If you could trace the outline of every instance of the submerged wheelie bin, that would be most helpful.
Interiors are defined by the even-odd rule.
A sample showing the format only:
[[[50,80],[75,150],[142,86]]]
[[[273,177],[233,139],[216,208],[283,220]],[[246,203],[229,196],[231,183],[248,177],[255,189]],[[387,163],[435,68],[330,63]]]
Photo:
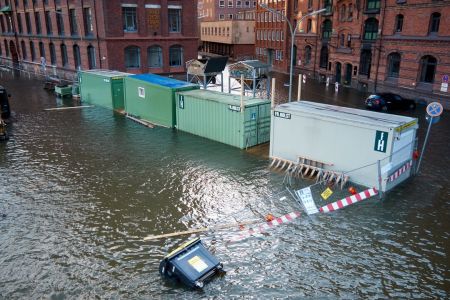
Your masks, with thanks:
[[[197,238],[182,245],[164,257],[160,264],[159,271],[162,276],[167,280],[178,281],[191,288],[203,288],[204,284],[217,274],[223,272],[223,266],[204,246],[200,239]]]

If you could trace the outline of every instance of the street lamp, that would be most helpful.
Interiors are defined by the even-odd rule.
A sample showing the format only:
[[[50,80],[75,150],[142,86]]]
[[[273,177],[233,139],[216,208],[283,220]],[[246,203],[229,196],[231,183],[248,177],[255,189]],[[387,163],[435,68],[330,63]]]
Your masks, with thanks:
[[[281,16],[284,21],[286,21],[289,26],[291,36],[291,40],[290,63],[290,72],[289,91],[288,102],[291,102],[292,98],[292,87],[293,69],[293,65],[294,59],[293,55],[294,47],[295,31],[296,33],[297,29],[303,20],[304,18],[319,14],[326,11],[326,8],[321,9],[319,10],[313,11],[301,17],[294,28],[289,20],[285,15],[278,11],[268,7],[267,5],[263,3],[259,3],[259,6],[268,11],[278,15]]]

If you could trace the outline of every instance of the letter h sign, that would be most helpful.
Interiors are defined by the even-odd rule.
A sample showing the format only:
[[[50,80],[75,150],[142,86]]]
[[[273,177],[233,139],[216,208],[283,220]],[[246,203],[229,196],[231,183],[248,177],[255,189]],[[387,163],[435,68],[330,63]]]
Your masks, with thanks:
[[[376,133],[374,149],[376,151],[385,153],[387,148],[387,146],[388,132],[380,131],[376,131]]]

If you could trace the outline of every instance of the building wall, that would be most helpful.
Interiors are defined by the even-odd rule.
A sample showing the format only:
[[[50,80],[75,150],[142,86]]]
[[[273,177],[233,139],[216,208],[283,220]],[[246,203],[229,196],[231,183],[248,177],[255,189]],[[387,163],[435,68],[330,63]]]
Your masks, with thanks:
[[[9,65],[32,71],[43,71],[39,49],[39,43],[43,43],[45,51],[46,69],[47,74],[57,74],[65,78],[72,79],[76,70],[73,46],[78,45],[80,52],[82,69],[97,68],[107,68],[135,73],[153,72],[158,73],[168,73],[185,72],[184,62],[197,57],[198,35],[196,22],[192,22],[192,16],[196,20],[197,13],[196,0],[184,1],[172,1],[128,0],[125,5],[131,5],[136,7],[137,15],[137,32],[125,32],[123,28],[122,1],[114,0],[85,0],[81,1],[69,0],[50,0],[46,3],[42,1],[28,1],[26,8],[23,1],[10,1],[0,0],[0,7],[9,5],[13,11],[0,15],[0,21],[3,25],[0,35],[0,59],[2,64]],[[169,33],[168,26],[168,5],[181,6],[181,33]],[[140,57],[141,67],[126,69],[125,64],[125,48],[131,46],[140,46]],[[162,60],[163,64],[161,68],[149,68],[147,64],[147,48],[153,45],[159,45],[162,49]],[[169,46],[180,45],[183,49],[183,64],[179,67],[169,67]],[[85,34],[85,20],[83,12],[86,8],[91,8],[92,24],[92,34]],[[77,27],[79,34],[72,36],[70,32],[69,11],[73,7],[75,11]],[[95,66],[90,66],[88,60],[88,47],[93,47],[95,55]],[[61,44],[66,44],[68,63],[62,66]],[[59,34],[57,27],[57,14],[62,16],[64,27],[64,34]],[[50,12],[52,34],[47,34],[45,12]],[[55,44],[56,63],[51,65],[50,44]],[[41,33],[37,34],[35,16],[36,11],[40,13]],[[27,31],[25,15],[27,11],[30,15],[31,34]],[[35,60],[31,59],[30,41],[34,43],[36,55]],[[21,20],[23,31],[19,32],[18,16]],[[24,40],[26,57],[24,57],[21,44]],[[145,7],[149,5],[160,6],[157,10]],[[7,26],[7,20],[11,17],[11,26]],[[18,50],[16,56],[13,52],[14,48]]]
[[[252,21],[242,20],[244,21],[232,20],[234,21],[228,20],[230,21],[224,21],[202,22],[200,35],[202,41],[207,41],[220,43],[233,44],[255,44],[255,21],[251,20]]]
[[[243,12],[255,10],[256,4],[257,6],[257,1],[225,0],[198,0],[198,14],[201,18],[201,21],[210,21],[229,20],[238,18],[238,14]],[[221,6],[223,3],[223,7]]]

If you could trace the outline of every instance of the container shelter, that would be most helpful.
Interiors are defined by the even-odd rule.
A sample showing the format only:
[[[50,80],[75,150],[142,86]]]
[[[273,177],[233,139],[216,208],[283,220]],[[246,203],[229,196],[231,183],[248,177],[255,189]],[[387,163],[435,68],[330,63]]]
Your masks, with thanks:
[[[125,110],[127,114],[142,120],[158,125],[166,127],[173,127],[176,125],[175,106],[175,92],[189,90],[199,89],[199,85],[153,74],[140,74],[128,76],[125,80]]]
[[[270,135],[270,101],[262,99],[249,97],[244,96],[241,102],[241,96],[206,90],[192,90],[177,93],[177,103],[176,107],[177,115],[177,129],[243,149],[249,147],[268,142]]]
[[[228,66],[229,74],[228,82],[229,90],[229,94],[233,90],[238,90],[243,84],[245,91],[250,91],[253,97],[267,98],[268,100],[270,93],[270,77],[269,72],[271,66],[258,60],[247,60],[237,62]],[[232,80],[238,83],[238,86],[232,84]],[[243,83],[241,78],[242,74],[244,78]]]
[[[210,57],[199,59],[194,59],[186,62],[187,72],[187,81],[201,84],[205,90],[209,85],[216,86],[220,86],[223,93],[223,71],[225,68],[229,57],[221,56],[217,56],[215,57]],[[220,76],[220,80],[216,77]]]

